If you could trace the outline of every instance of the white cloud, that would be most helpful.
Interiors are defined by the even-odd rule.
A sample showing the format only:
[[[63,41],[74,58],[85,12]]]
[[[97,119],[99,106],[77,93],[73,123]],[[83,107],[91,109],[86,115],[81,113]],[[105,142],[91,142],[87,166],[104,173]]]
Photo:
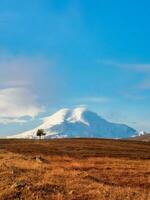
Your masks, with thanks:
[[[4,124],[5,125],[17,123],[18,125],[18,123],[21,124],[25,123],[28,121],[26,120],[15,118],[0,118],[0,124]]]
[[[98,60],[97,62],[98,64],[102,64],[116,67],[130,69],[130,70],[142,72],[147,73],[147,72],[150,73],[150,63],[120,63],[115,61],[109,60]]]
[[[33,118],[43,111],[43,109],[42,107],[38,105],[36,96],[28,89],[21,87],[16,87],[12,88],[8,88],[2,89],[0,91],[0,123],[18,123],[22,123],[26,121],[19,119],[22,117],[28,116]]]
[[[58,103],[64,94],[65,89],[66,85],[66,79],[64,79],[64,74],[63,69],[62,71],[58,62],[59,59],[46,57],[42,55],[33,55],[35,56],[28,55],[12,54],[0,49],[0,124],[17,123],[25,123],[22,117],[26,116],[30,117],[26,122],[32,118],[38,115],[44,108],[38,104],[39,99],[42,105],[48,105],[52,106],[56,102]]]

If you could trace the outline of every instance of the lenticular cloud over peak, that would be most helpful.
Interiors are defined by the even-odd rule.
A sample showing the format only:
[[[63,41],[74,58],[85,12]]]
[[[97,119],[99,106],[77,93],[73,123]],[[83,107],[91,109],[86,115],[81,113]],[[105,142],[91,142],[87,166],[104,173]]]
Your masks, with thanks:
[[[39,114],[43,109],[42,107],[38,105],[36,97],[30,90],[22,87],[13,87],[15,88],[10,88],[1,89],[0,92],[0,123],[11,123],[12,120],[12,123],[23,122],[22,120],[19,120],[19,118],[27,116],[33,118]]]

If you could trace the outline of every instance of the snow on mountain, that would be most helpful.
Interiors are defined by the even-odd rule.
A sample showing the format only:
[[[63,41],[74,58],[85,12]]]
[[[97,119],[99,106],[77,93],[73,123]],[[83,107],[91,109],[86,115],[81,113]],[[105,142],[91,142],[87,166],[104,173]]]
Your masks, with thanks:
[[[8,138],[37,138],[36,133],[38,129],[44,129],[46,133],[46,137],[44,138],[52,138],[73,137],[92,137],[113,138],[123,138],[130,137],[133,135],[137,134],[136,130],[127,126],[128,125],[121,124],[117,124],[109,122],[102,118],[94,112],[90,111],[85,108],[76,108],[74,109],[62,109],[57,112],[49,117],[44,118],[43,122],[44,123],[34,129],[31,130],[17,135],[11,136]]]

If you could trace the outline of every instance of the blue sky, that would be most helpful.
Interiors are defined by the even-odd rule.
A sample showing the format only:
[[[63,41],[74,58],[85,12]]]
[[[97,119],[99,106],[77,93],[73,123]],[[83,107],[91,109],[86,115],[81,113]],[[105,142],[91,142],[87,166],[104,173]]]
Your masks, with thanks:
[[[125,123],[139,130],[150,131],[150,56],[150,28],[149,24],[150,18],[150,5],[149,1],[145,1],[93,0],[21,0],[1,0],[0,3],[0,135],[3,136],[21,132],[37,125],[42,122],[42,118],[51,114],[61,108],[66,107],[70,108],[82,105],[98,113],[105,118],[111,121]]]

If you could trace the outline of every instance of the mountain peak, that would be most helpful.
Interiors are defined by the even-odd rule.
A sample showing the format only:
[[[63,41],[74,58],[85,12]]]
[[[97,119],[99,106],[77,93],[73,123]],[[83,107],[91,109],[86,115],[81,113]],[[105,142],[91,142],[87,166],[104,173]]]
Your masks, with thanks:
[[[84,112],[85,114],[88,110],[86,108],[80,107],[78,107],[74,109],[69,109],[67,108],[61,109],[49,117],[44,118],[44,122],[46,123],[50,123],[50,122],[54,124],[54,123],[59,124],[66,121],[71,123],[80,122],[85,124],[89,124],[84,120]]]

